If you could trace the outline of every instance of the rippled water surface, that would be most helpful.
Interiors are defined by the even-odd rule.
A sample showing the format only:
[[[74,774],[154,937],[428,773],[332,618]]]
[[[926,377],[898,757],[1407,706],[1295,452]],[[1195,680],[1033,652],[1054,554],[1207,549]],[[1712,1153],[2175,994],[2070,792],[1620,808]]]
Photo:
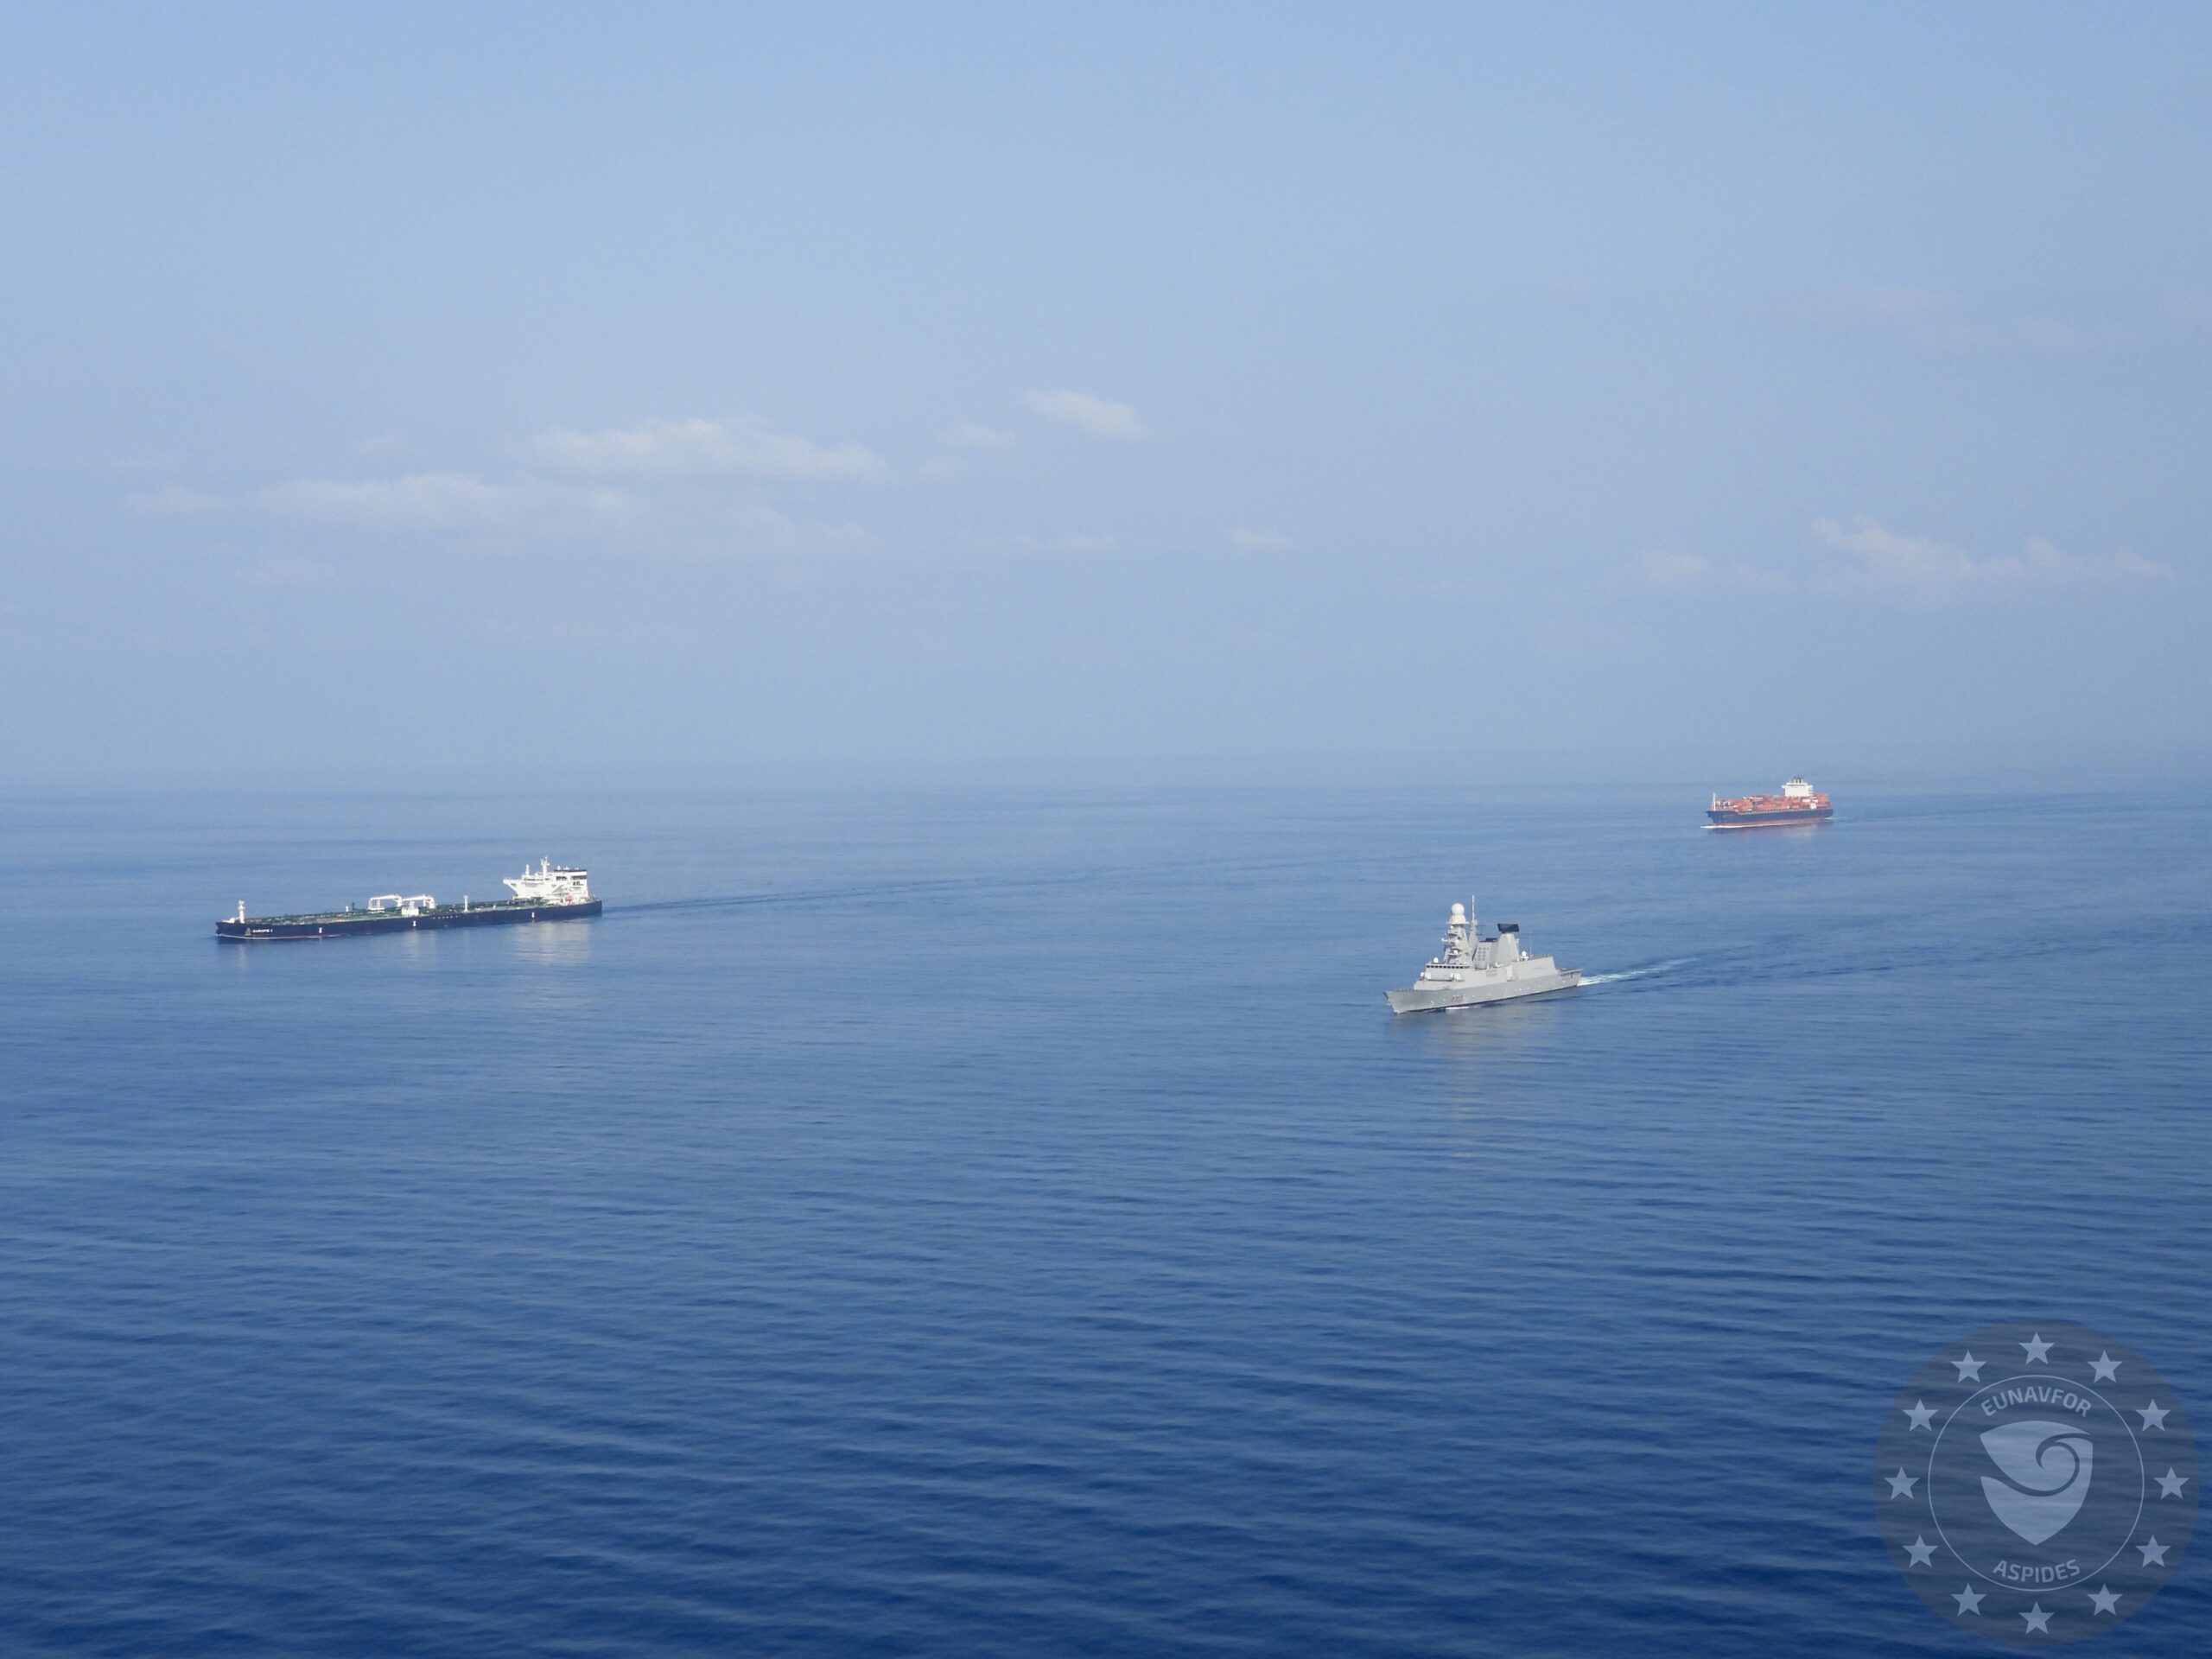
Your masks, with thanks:
[[[2200,791],[1950,798],[1859,787],[1825,829],[1705,834],[1697,784],[1678,791],[1471,790],[491,798],[6,797],[0,999],[0,1651],[10,1654],[432,1655],[1953,1653],[1979,1651],[1900,1585],[1875,1534],[1867,1491],[1874,1437],[1894,1392],[1938,1345],[1996,1319],[2076,1319],[2136,1346],[2212,1421],[2211,802]],[[219,945],[213,919],[409,890],[479,896],[539,853],[588,864],[610,906],[598,923],[283,946]],[[1430,954],[1447,904],[1467,892],[1593,980],[1571,998],[1393,1022],[1380,997]],[[2098,1652],[2201,1654],[2212,1614],[2200,1560]]]

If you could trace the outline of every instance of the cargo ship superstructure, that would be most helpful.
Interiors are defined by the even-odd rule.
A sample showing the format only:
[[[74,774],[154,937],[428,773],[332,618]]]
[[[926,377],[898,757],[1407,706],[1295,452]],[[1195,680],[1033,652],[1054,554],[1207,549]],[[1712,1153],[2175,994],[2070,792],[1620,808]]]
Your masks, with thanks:
[[[249,918],[242,900],[235,915],[215,923],[217,937],[243,942],[270,942],[346,938],[366,934],[581,919],[601,914],[601,901],[591,894],[585,868],[552,865],[548,859],[534,870],[525,864],[521,876],[503,879],[512,897],[479,905],[466,897],[458,904],[440,904],[434,895],[388,893],[372,897],[360,910],[349,905],[339,912]]]
[[[1725,799],[1713,794],[1707,816],[1708,829],[1757,828],[1823,822],[1832,817],[1834,810],[1828,797],[1816,791],[1802,777],[1788,779],[1779,795],[1762,794]]]

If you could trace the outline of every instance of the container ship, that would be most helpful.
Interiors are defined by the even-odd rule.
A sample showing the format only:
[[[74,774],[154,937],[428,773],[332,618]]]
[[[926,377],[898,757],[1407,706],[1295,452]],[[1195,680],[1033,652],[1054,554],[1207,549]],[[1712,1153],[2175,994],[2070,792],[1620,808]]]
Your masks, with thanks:
[[[521,876],[503,879],[512,897],[479,906],[466,898],[459,904],[440,904],[432,894],[383,894],[367,899],[365,908],[311,914],[248,917],[242,900],[235,916],[216,922],[218,938],[248,942],[334,938],[407,931],[557,921],[595,917],[601,912],[601,901],[590,893],[585,868],[556,866],[544,859],[535,871],[525,864]]]
[[[1786,782],[1780,795],[1760,794],[1727,799],[1713,795],[1707,816],[1707,828],[1720,829],[1768,827],[1827,821],[1834,812],[1828,796],[1816,792],[1806,779],[1794,777]]]

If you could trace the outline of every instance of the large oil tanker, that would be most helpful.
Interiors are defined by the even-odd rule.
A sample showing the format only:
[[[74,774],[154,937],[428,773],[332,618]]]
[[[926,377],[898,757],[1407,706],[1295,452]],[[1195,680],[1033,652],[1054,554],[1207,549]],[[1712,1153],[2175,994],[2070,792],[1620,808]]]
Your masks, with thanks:
[[[265,942],[346,938],[365,934],[574,919],[598,916],[602,902],[590,894],[585,868],[554,866],[545,859],[535,871],[526,865],[520,877],[503,879],[513,897],[478,906],[466,898],[459,904],[441,905],[432,894],[385,894],[370,898],[362,910],[349,906],[335,912],[250,918],[241,900],[235,916],[215,923],[217,937],[243,942]]]
[[[1816,792],[1803,777],[1788,779],[1779,795],[1762,794],[1725,799],[1714,794],[1708,812],[1708,828],[1719,829],[1766,827],[1827,821],[1834,812],[1828,796]]]

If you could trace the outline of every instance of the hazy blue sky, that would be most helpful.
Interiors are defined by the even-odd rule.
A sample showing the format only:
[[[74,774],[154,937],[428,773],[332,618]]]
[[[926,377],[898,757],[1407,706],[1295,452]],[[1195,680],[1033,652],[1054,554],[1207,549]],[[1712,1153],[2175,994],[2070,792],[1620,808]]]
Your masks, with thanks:
[[[1680,764],[1741,786],[1904,750],[1975,758],[2204,753],[2212,429],[2212,8],[1916,4],[1891,7],[841,7],[10,8],[1,26],[0,777],[422,766],[458,778],[583,764],[735,780],[775,770],[1217,764],[1212,758],[1581,755],[1594,767]]]

